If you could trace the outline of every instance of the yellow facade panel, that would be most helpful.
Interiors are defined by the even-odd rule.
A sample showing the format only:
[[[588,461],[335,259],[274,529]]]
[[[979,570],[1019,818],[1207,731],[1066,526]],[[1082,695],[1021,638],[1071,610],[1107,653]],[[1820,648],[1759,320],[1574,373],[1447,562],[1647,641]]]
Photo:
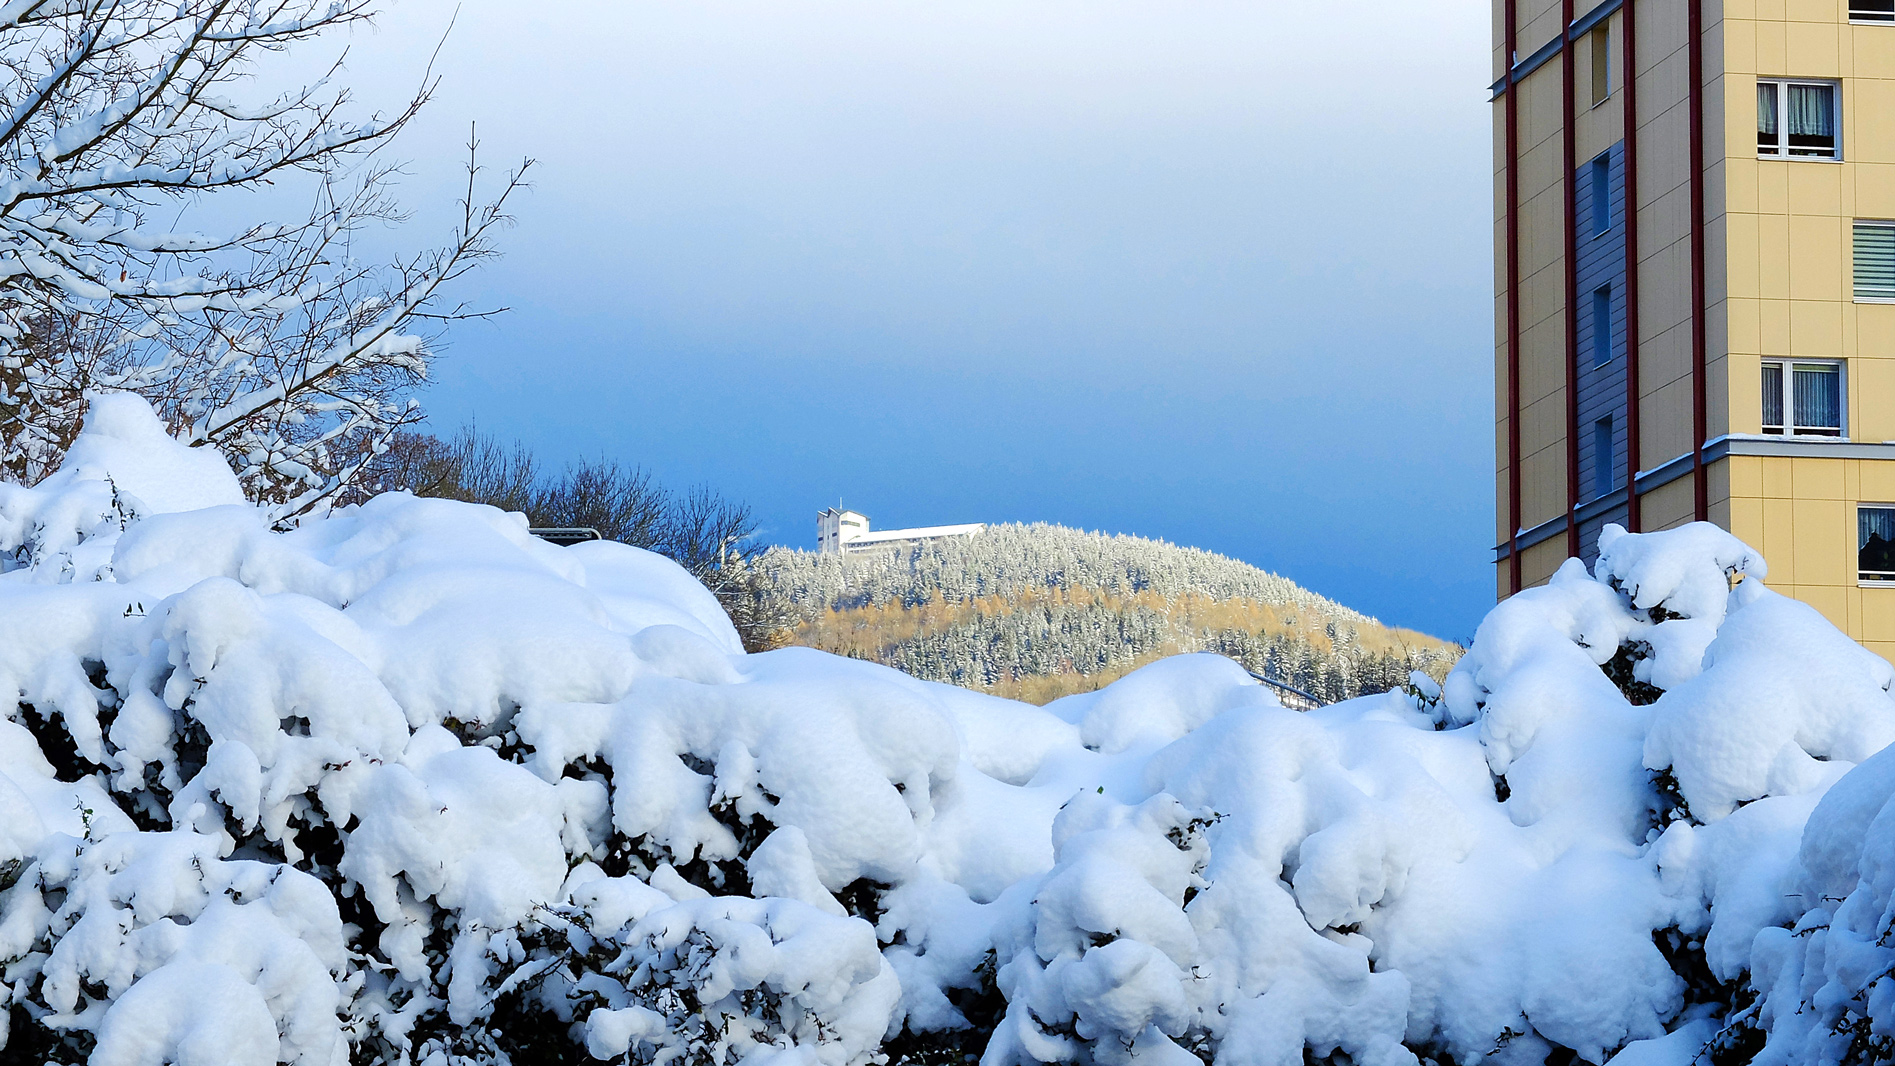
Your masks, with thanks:
[[[1895,305],[1881,304],[1857,304],[1852,307],[1855,320],[1855,350],[1862,355],[1879,359],[1895,357]],[[1879,395],[1895,395],[1895,393],[1883,393]]]
[[[1840,218],[1840,206],[1838,202],[1821,213],[1803,210],[1790,216],[1788,231],[1789,243],[1787,248],[1789,284],[1789,298],[1797,300],[1839,301],[1843,298],[1844,260],[1844,227]],[[1836,168],[1808,166],[1795,168],[1800,171],[1820,170],[1833,175]],[[1799,199],[1795,191],[1807,183],[1792,181],[1792,201]]]
[[[1878,161],[1862,161],[1851,164],[1850,170],[1854,186],[1853,214],[1858,217],[1887,219],[1895,217],[1895,165]],[[1880,158],[1895,158],[1895,148],[1888,153]]]
[[[1870,588],[1861,590],[1859,598],[1861,615],[1861,638],[1865,644],[1875,642],[1887,645],[1887,650],[1879,650],[1885,657],[1895,650],[1895,588],[1884,589]]]
[[[1842,52],[1837,17],[1837,6],[1834,0],[1789,0],[1787,7],[1791,9],[1785,27],[1786,65],[1781,72],[1789,76],[1816,78],[1838,78],[1842,76]],[[1813,7],[1824,8],[1819,18],[1807,17]]]
[[[1763,458],[1754,456],[1733,456],[1724,463],[1728,467],[1732,496],[1757,500],[1763,496]]]
[[[1768,357],[1783,357],[1792,354],[1792,328],[1790,304],[1786,299],[1769,299],[1755,302],[1758,325],[1758,337],[1757,354]]]
[[[1753,0],[1727,0],[1725,5],[1726,27],[1724,42],[1725,67],[1727,74],[1756,74],[1757,30],[1749,12],[1754,5]]]
[[[1760,381],[1760,358],[1748,354],[1734,355],[1727,358],[1731,381],[1743,384],[1730,385],[1714,395],[1729,397],[1726,406],[1729,420],[1728,433],[1756,434],[1761,432],[1761,397],[1759,389],[1749,387],[1749,383]]]
[[[1777,161],[1754,161],[1750,169],[1756,192],[1756,211],[1761,214],[1782,216],[1788,214],[1790,201],[1789,172],[1787,165]],[[1781,239],[1787,241],[1787,226]]]
[[[1643,462],[1642,467],[1648,469],[1657,464],[1691,450],[1692,412],[1692,393],[1687,381],[1676,381],[1646,395],[1643,405],[1647,421],[1641,436],[1648,447],[1649,461]]]
[[[1543,44],[1557,37],[1563,29],[1561,7],[1558,2],[1535,5],[1526,3],[1520,4],[1520,28],[1518,36],[1521,55],[1530,55]]]
[[[1642,509],[1644,513],[1644,525],[1648,530],[1669,528],[1686,524],[1693,519],[1695,508],[1693,488],[1689,478],[1680,478],[1650,491],[1642,495]]]
[[[1566,491],[1565,486],[1565,456],[1563,448],[1551,448],[1523,457],[1521,465],[1523,486],[1522,495],[1522,523],[1527,529],[1548,521],[1557,518],[1565,512]]]
[[[1788,500],[1794,497],[1792,467],[1794,460],[1782,457],[1763,457],[1758,459],[1762,481],[1762,498],[1769,500]]]
[[[1533,407],[1545,405],[1548,401],[1558,399],[1563,413],[1565,375],[1563,366],[1565,353],[1564,322],[1557,318],[1529,328],[1522,334],[1521,381],[1521,400],[1524,410],[1531,411]],[[1557,420],[1563,426],[1564,416],[1562,412]]]
[[[1522,553],[1522,563],[1523,583],[1529,587],[1544,584],[1567,558],[1565,537],[1557,537],[1525,549]]]
[[[1747,158],[1729,159],[1726,171],[1726,202],[1728,211],[1749,214],[1758,212],[1760,207],[1758,182],[1760,171],[1756,160]]]
[[[1733,353],[1748,353],[1754,356],[1761,353],[1761,301],[1750,299],[1734,299],[1728,302],[1726,318],[1730,349]],[[1736,418],[1734,411],[1734,425],[1744,420]]]
[[[1763,518],[1763,543],[1754,546],[1763,552],[1769,563],[1773,583],[1793,583],[1797,580],[1796,556],[1793,550],[1795,540],[1792,501],[1786,497],[1766,496],[1762,502]]]
[[[1774,16],[1762,13],[1762,9],[1773,6],[1768,0],[1759,5],[1758,21],[1753,24],[1756,58],[1753,73],[1763,75],[1782,75],[1788,72],[1789,61],[1787,35],[1779,13]]]
[[[1860,484],[1859,498],[1862,502],[1881,503],[1895,503],[1895,460],[1880,461],[1866,460],[1857,464]]]
[[[1798,583],[1804,585],[1841,585],[1854,582],[1856,575],[1854,553],[1844,539],[1843,518],[1845,505],[1838,501],[1799,499],[1791,501],[1794,540],[1791,553],[1794,558]]]
[[[1759,255],[1761,221],[1753,212],[1728,215],[1725,220],[1724,233],[1727,284],[1726,293],[1731,299],[1760,297]],[[1754,168],[1740,167],[1737,172],[1754,173]]]
[[[1846,135],[1845,154],[1852,159],[1895,160],[1895,130],[1885,118],[1895,106],[1895,85],[1887,81],[1862,79],[1851,83],[1848,98],[1850,106],[1845,118],[1854,120],[1846,123],[1845,130]]]
[[[1890,72],[1895,72],[1895,36],[1890,33],[1887,27],[1877,26],[1863,26],[1847,28],[1851,72],[1886,78]]]
[[[1690,303],[1690,263],[1688,247],[1681,241],[1661,248],[1654,249],[1642,258],[1641,269],[1642,307],[1650,312],[1648,320],[1641,325],[1642,335],[1649,339],[1687,320]]]
[[[1770,300],[1787,300],[1791,294],[1791,228],[1789,216],[1785,214],[1760,214],[1757,218],[1756,234],[1758,258],[1756,269],[1757,285],[1756,296]]]
[[[1842,304],[1837,301],[1795,300],[1789,302],[1790,322],[1790,344],[1788,354],[1812,358],[1835,358],[1843,355]]]
[[[1545,64],[1519,84],[1523,90],[1517,114],[1521,123],[1520,142],[1525,145],[1535,147],[1559,143],[1563,100],[1563,88],[1558,62]],[[1531,54],[1523,48],[1522,55]]]
[[[1835,459],[1798,457],[1790,460],[1792,487],[1791,496],[1800,501],[1839,501],[1844,498],[1843,485],[1843,461]]]
[[[1895,395],[1895,361],[1882,358],[1856,358],[1849,363],[1846,374],[1851,380],[1852,397],[1850,431],[1852,438],[1868,441],[1883,441],[1895,439],[1895,411],[1885,398]]]
[[[1769,556],[1768,551],[1762,547],[1763,531],[1763,503],[1759,498],[1738,495],[1728,501],[1730,531],[1741,540]]]
[[[1555,395],[1523,407],[1520,419],[1520,440],[1523,454],[1532,455],[1557,446],[1563,451],[1566,426],[1564,395]]]
[[[1675,194],[1683,194],[1689,174],[1689,167],[1674,153],[1643,153],[1640,159],[1640,186],[1642,210],[1655,212],[1653,217],[1664,219],[1667,212],[1675,211],[1675,218],[1667,220],[1665,232],[1675,235],[1681,231],[1676,222],[1688,222],[1688,204],[1675,206],[1668,199]],[[1641,143],[1676,143],[1675,138],[1689,138],[1689,119],[1688,110],[1674,106],[1641,127]],[[1685,66],[1678,60],[1677,69],[1681,78]],[[1668,60],[1666,66],[1670,66],[1674,61]]]

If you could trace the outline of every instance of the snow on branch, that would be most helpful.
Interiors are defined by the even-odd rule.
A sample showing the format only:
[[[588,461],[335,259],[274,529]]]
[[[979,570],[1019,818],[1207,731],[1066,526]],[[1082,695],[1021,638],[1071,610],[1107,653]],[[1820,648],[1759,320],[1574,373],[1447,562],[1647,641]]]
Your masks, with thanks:
[[[189,443],[216,447],[230,459],[251,498],[296,509],[339,488],[391,432],[417,417],[410,392],[423,383],[443,324],[482,313],[441,303],[443,287],[494,253],[493,234],[509,221],[502,206],[523,185],[523,164],[491,199],[480,198],[472,143],[461,223],[442,247],[378,263],[358,242],[366,225],[406,219],[390,192],[399,167],[373,158],[425,105],[435,84],[431,66],[412,94],[391,110],[357,115],[338,60],[321,79],[255,100],[243,99],[259,67],[272,55],[370,18],[369,0],[75,0],[64,2],[18,0],[0,7],[0,472],[29,484],[52,470],[73,438],[88,392],[138,391]],[[208,194],[284,186],[300,175],[315,192],[308,211],[296,219],[258,218],[217,234],[182,225]]]

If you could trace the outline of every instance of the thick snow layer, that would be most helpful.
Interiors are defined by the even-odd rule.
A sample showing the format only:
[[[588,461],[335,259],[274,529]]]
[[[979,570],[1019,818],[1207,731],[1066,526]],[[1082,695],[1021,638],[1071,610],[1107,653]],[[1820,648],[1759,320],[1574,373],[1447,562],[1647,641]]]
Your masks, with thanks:
[[[853,1066],[880,1061],[1270,1066],[1563,1061],[1659,1066],[1761,1060],[1812,1066],[1888,1058],[1895,1047],[1895,760],[1894,670],[1764,583],[1763,560],[1715,527],[1603,536],[1601,558],[1499,605],[1447,682],[1294,713],[1226,659],[1202,654],[1159,662],[1101,691],[1035,709],[798,648],[747,657],[712,596],[666,559],[620,545],[548,546],[498,510],[393,494],[278,532],[242,501],[213,455],[176,445],[136,400],[101,398],[64,469],[40,485],[0,493],[0,977],[8,996],[0,1046],[57,1062],[159,1065],[523,1062],[544,1041],[605,1062]]]

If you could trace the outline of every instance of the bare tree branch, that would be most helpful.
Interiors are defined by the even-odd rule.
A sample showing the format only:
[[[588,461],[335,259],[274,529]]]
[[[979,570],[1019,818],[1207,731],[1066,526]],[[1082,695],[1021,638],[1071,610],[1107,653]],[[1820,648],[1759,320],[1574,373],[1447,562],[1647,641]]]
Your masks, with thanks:
[[[354,118],[338,60],[324,78],[256,102],[239,98],[262,61],[290,47],[369,19],[371,0],[14,0],[0,4],[0,475],[31,482],[57,464],[90,390],[126,388],[147,396],[185,440],[224,451],[251,494],[291,516],[336,498],[416,415],[411,392],[425,383],[442,324],[493,313],[441,302],[443,288],[495,253],[493,239],[531,161],[512,172],[492,199],[480,199],[477,142],[471,138],[461,221],[442,247],[384,263],[366,263],[357,242],[367,225],[405,219],[389,191],[399,169],[371,158],[418,113],[438,84],[432,58],[413,93],[391,112]],[[180,223],[206,195],[279,183],[306,174],[316,193],[305,218],[256,220],[223,234],[196,233]]]

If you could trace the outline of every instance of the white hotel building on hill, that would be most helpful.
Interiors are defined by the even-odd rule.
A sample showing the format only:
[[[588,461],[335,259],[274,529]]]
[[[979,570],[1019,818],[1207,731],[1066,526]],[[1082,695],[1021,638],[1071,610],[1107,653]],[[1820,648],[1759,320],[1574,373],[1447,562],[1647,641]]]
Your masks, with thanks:
[[[975,535],[986,528],[981,523],[925,527],[871,532],[868,517],[853,511],[825,508],[818,515],[818,554],[845,554],[892,546],[911,546],[925,541],[950,537]]]

